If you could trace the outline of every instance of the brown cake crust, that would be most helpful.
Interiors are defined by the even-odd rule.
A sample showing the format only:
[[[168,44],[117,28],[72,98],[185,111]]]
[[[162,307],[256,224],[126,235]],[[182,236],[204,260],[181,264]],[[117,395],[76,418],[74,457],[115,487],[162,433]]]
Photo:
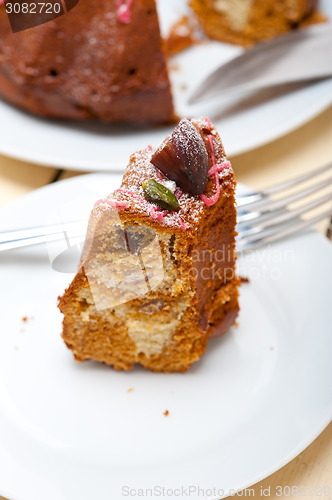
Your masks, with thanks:
[[[258,42],[270,39],[280,34],[312,24],[326,21],[325,17],[317,10],[318,0],[252,0],[251,5],[249,0],[190,0],[190,4],[196,13],[207,36],[220,41],[249,47]],[[238,11],[234,11],[234,4],[238,5],[243,2],[242,9]],[[232,20],[232,11],[239,15]],[[243,8],[246,3],[248,10]],[[225,6],[227,6],[228,14],[226,13]]]
[[[116,0],[82,0],[76,7],[62,17],[26,31],[12,33],[4,5],[0,6],[0,96],[12,103],[30,112],[48,117],[81,120],[97,119],[103,122],[157,123],[168,122],[173,119],[173,106],[165,59],[161,42],[155,0],[134,0],[130,24],[120,23],[117,16]]]
[[[90,291],[91,271],[95,272],[97,262],[102,265],[112,258],[107,254],[111,245],[106,236],[113,228],[114,209],[105,202],[97,203],[91,214],[87,236],[79,271],[72,283],[59,300],[60,310],[64,313],[63,336],[66,344],[73,352],[78,361],[92,359],[111,365],[118,370],[130,370],[136,362],[151,370],[164,372],[185,371],[204,354],[209,337],[224,334],[234,322],[239,310],[238,297],[239,278],[235,275],[235,236],[236,214],[234,194],[235,184],[233,169],[227,168],[220,173],[221,195],[214,206],[206,206],[199,196],[192,196],[185,193],[180,198],[180,207],[176,216],[171,213],[165,215],[163,222],[151,218],[150,205],[139,198],[143,197],[142,182],[148,179],[159,179],[160,173],[150,162],[152,151],[148,148],[132,155],[124,175],[121,190],[113,192],[107,200],[117,203],[128,203],[120,209],[119,214],[123,227],[144,227],[157,230],[166,278],[161,287],[151,291],[143,297],[134,298],[125,305],[98,311]],[[125,322],[129,320],[145,322],[147,332],[151,327],[158,336],[158,331],[169,318],[175,318],[178,314],[182,314],[171,336],[158,352],[146,353],[136,345]],[[219,135],[212,128],[214,150],[217,163],[220,164],[227,160]],[[199,131],[208,149],[210,169],[212,165],[212,154],[204,120],[194,120],[194,124]],[[209,178],[205,194],[210,197],[215,189],[214,178]],[[98,276],[99,281],[108,279],[103,269]],[[124,318],[116,312],[117,307],[124,308]],[[137,199],[133,198],[129,193],[136,193]],[[108,291],[103,287],[101,297]]]

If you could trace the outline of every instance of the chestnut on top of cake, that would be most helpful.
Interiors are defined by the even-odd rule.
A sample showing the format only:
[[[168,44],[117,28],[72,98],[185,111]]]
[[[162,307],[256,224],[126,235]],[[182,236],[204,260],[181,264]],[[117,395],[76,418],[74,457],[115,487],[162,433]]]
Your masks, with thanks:
[[[97,201],[91,214],[84,248],[78,273],[59,301],[60,310],[64,313],[63,339],[78,361],[91,359],[108,364],[119,370],[129,370],[137,363],[153,371],[170,372],[184,372],[204,353],[209,338],[226,332],[234,322],[238,313],[238,294],[239,280],[235,273],[235,237],[236,213],[234,193],[236,183],[231,165],[227,160],[220,137],[208,119],[184,119],[156,151],[150,146],[133,154],[124,174],[121,186],[105,199]]]

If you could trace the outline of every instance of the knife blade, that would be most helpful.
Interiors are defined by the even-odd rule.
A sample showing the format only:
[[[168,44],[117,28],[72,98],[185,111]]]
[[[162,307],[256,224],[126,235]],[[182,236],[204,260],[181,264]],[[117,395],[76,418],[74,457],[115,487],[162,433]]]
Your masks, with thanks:
[[[220,67],[208,76],[189,97],[188,103],[193,104],[222,94],[247,92],[280,85],[327,78],[332,76],[332,24],[324,23],[282,35],[270,41],[260,43]]]

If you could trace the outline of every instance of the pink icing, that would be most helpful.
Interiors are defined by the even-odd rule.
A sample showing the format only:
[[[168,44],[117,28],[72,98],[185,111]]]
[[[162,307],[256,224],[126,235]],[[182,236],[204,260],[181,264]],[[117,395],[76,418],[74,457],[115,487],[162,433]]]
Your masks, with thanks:
[[[210,129],[212,128],[212,124],[209,118],[207,117],[206,116],[205,121],[207,125],[207,128]]]
[[[113,207],[120,208],[127,208],[128,206],[128,204],[124,202],[117,201],[105,199],[99,199],[94,205],[95,207],[101,204],[106,204]]]
[[[119,22],[120,22],[124,24],[129,24],[131,20],[131,11],[134,0],[117,0],[117,14]]]
[[[220,193],[220,184],[218,172],[215,172],[216,189],[216,193],[211,197],[210,198],[206,197],[203,193],[201,196],[202,201],[204,202],[206,206],[211,206],[215,204],[218,201]]]
[[[214,175],[216,184],[216,192],[212,197],[208,198],[204,194],[200,195],[201,200],[205,203],[206,206],[211,206],[215,204],[218,200],[220,195],[220,183],[219,174],[222,170],[227,169],[231,167],[231,162],[227,161],[219,165],[216,163],[215,154],[215,150],[213,142],[213,136],[209,134],[208,139],[211,149],[212,162],[212,166],[208,173],[208,177]],[[212,125],[210,120],[208,118],[204,118],[207,125],[207,128],[211,129]]]
[[[149,205],[147,201],[143,198],[137,194],[131,191],[123,189],[117,189],[116,192],[120,192],[128,195],[136,199],[142,203],[146,205]]]
[[[213,166],[211,168],[208,173],[208,175],[209,177],[213,175],[217,172],[219,173],[220,172],[223,170],[231,168],[231,163],[228,161],[226,161],[221,164],[216,164]]]
[[[163,177],[161,173],[157,168],[156,170],[157,175],[159,179],[159,180],[163,181]]]
[[[123,189],[118,189],[117,191],[128,195],[136,199],[142,203],[150,209],[150,214],[151,218],[160,222],[164,222],[164,218],[169,212],[168,210],[164,210],[149,203],[143,198],[137,194],[131,191]],[[175,217],[181,229],[183,230],[187,229],[188,225],[184,224],[180,217],[175,211],[170,211]]]
[[[152,206],[150,210],[150,214],[153,219],[161,222],[165,222],[164,217],[167,213],[167,211],[165,210],[163,211],[161,210],[156,207]]]
[[[176,188],[176,191],[175,189],[174,194],[178,200],[180,199],[183,194],[183,192],[180,188]]]

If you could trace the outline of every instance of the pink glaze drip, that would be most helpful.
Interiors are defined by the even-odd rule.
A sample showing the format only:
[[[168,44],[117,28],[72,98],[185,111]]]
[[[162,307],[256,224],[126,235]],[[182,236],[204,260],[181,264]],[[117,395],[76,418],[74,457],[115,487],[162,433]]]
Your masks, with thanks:
[[[208,177],[214,175],[217,171],[218,173],[226,169],[232,168],[231,167],[231,163],[228,161],[227,161],[220,164],[216,164],[213,166],[211,168],[208,173]]]
[[[116,192],[120,192],[124,194],[126,194],[136,199],[147,206],[149,205],[147,201],[143,198],[137,194],[129,190],[121,189],[117,189]]]
[[[143,198],[135,193],[131,191],[123,189],[118,189],[117,191],[128,195],[136,199],[142,203],[150,209],[150,214],[151,218],[160,222],[165,222],[164,217],[170,212],[167,210],[163,210],[149,203]],[[185,224],[184,224],[179,215],[175,211],[171,211],[172,215],[173,214],[182,230],[185,230],[189,227]]]
[[[212,128],[212,124],[209,118],[207,117],[206,116],[205,121],[207,125],[207,128],[210,129]]]
[[[124,24],[129,24],[131,20],[131,11],[134,0],[117,0],[117,14],[119,22],[120,22]]]
[[[121,208],[128,208],[128,204],[124,202],[117,201],[105,199],[99,199],[94,205],[95,207],[101,204],[106,204],[112,207]]]
[[[152,145],[148,145],[147,150],[149,151],[147,152],[152,152],[153,150],[153,149]]]
[[[157,169],[156,168],[156,172],[159,180],[163,181],[164,180],[162,175],[160,171]]]
[[[220,186],[219,172],[223,170],[232,167],[229,161],[224,162],[218,166],[215,158],[215,150],[213,142],[213,136],[209,134],[208,139],[211,149],[212,162],[212,166],[208,173],[208,177],[214,175],[215,179],[216,187],[216,191],[214,195],[209,198],[202,193],[200,197],[203,202],[204,202],[206,206],[212,206],[218,201],[220,194],[221,189]],[[210,120],[206,117],[205,120],[208,129],[211,129],[212,125]]]
[[[165,222],[164,216],[165,214],[164,212],[168,213],[166,212],[168,211],[162,211],[157,209],[156,207],[152,206],[150,210],[150,215],[152,218],[153,219],[161,222]]]
[[[183,192],[180,188],[176,188],[176,191],[175,189],[174,194],[178,200],[180,199],[183,194]]]
[[[201,196],[202,201],[204,202],[206,206],[211,206],[215,204],[218,201],[220,193],[220,184],[218,172],[215,172],[216,189],[216,193],[211,197],[210,198],[206,197],[203,193]]]

